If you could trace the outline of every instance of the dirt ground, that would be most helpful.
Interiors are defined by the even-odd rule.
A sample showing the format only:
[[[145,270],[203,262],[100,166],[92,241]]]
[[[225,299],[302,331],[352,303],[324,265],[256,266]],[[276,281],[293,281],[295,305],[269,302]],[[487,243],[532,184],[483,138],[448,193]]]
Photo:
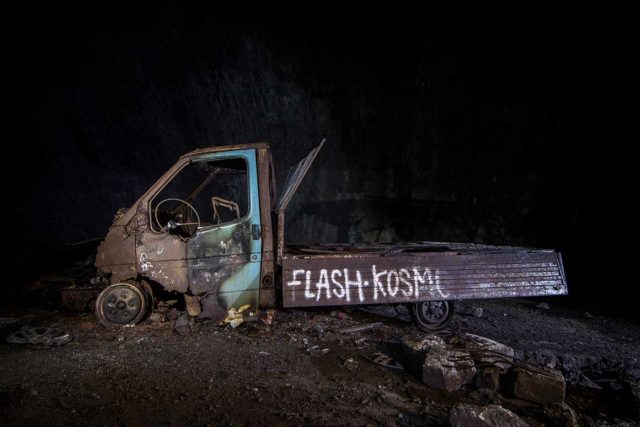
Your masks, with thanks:
[[[399,314],[390,306],[364,310],[278,311],[271,326],[258,322],[244,323],[235,329],[196,322],[191,333],[182,336],[174,331],[172,322],[148,321],[137,326],[110,330],[98,326],[92,313],[75,313],[54,309],[12,309],[0,313],[4,337],[22,323],[60,327],[72,332],[75,340],[58,348],[0,343],[0,417],[2,425],[302,425],[448,425],[448,414],[454,404],[464,402],[479,405],[495,402],[517,413],[531,425],[563,425],[542,406],[469,387],[452,393],[431,389],[421,382],[419,373],[411,369],[393,369],[371,362],[373,352],[388,354],[408,368],[412,364],[401,350],[401,337],[422,335],[403,313]],[[634,425],[638,415],[640,368],[640,329],[635,321],[589,314],[583,310],[565,308],[556,300],[519,299],[460,303],[449,332],[463,331],[488,337],[513,347],[518,357],[561,369],[568,383],[566,403],[575,411],[580,425]],[[364,332],[342,333],[343,328],[380,321],[384,325]]]

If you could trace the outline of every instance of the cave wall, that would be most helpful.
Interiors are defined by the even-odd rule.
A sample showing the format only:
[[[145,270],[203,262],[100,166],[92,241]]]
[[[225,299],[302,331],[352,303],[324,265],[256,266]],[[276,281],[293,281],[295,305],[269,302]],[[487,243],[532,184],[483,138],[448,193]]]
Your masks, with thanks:
[[[502,40],[457,42],[437,40],[420,28],[342,24],[328,27],[227,15],[167,4],[146,10],[80,21],[44,16],[21,25],[13,52],[10,125],[13,153],[21,158],[21,188],[13,196],[12,214],[17,221],[13,236],[19,244],[14,263],[46,246],[103,236],[117,208],[129,206],[183,153],[204,146],[266,141],[272,146],[278,183],[282,185],[288,169],[323,138],[328,140],[289,209],[286,239],[298,242],[357,242],[422,240],[459,241],[557,248],[564,251],[570,280],[591,281],[587,266],[594,260],[586,245],[603,238],[593,227],[604,209],[591,203],[591,195],[602,190],[604,172],[592,166],[600,154],[580,149],[568,129],[573,89],[568,42],[561,40]]]

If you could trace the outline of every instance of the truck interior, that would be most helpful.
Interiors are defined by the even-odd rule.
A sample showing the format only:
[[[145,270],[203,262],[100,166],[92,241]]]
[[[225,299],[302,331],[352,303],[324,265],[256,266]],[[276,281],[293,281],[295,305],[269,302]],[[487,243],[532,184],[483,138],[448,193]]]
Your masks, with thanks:
[[[249,193],[247,177],[247,165],[245,160],[240,158],[191,162],[178,172],[150,201],[151,229],[156,232],[164,232],[182,239],[187,239],[195,234],[198,228],[214,227],[236,221],[247,215]]]

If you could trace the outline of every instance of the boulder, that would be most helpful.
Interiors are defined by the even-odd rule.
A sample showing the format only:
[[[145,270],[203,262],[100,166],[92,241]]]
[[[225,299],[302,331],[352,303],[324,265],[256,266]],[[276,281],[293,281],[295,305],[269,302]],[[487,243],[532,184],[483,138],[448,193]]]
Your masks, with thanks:
[[[402,348],[405,355],[405,365],[417,374],[421,372],[426,352],[446,349],[446,343],[439,337],[430,335],[417,337],[408,335],[401,338]]]
[[[513,361],[514,353],[514,349],[506,345],[482,336],[466,333],[464,337],[466,344],[467,351],[471,353],[475,360],[481,363],[489,363],[494,364],[497,366],[504,372],[510,368]]]
[[[450,392],[458,389],[463,385],[471,383],[475,375],[476,371],[473,360],[468,352],[456,350],[442,350],[433,351],[426,354],[422,368],[422,380],[428,386]]]
[[[560,404],[553,404],[545,405],[544,410],[544,414],[548,417],[552,419],[556,424],[568,427],[576,427],[580,426],[577,415],[571,407],[565,403]]]
[[[514,367],[507,380],[508,388],[514,396],[523,399],[542,404],[559,404],[564,402],[566,387],[565,379],[560,371],[548,368],[538,367],[534,369],[521,367]]]
[[[456,427],[528,427],[528,424],[522,420],[519,416],[508,410],[498,405],[490,405],[482,407],[466,404],[459,404],[450,411],[449,420],[451,426]]]

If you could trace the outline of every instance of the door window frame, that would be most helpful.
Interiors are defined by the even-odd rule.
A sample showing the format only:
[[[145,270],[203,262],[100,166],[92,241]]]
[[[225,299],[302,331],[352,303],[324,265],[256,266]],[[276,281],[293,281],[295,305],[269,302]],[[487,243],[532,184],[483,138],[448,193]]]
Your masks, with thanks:
[[[189,240],[201,231],[207,231],[216,228],[238,224],[252,217],[254,206],[253,206],[251,182],[251,167],[250,163],[251,157],[247,152],[253,151],[255,154],[255,149],[249,149],[245,150],[235,150],[227,152],[216,152],[199,155],[192,157],[164,182],[148,200],[147,204],[149,225],[148,229],[153,233],[158,234],[166,234],[175,238],[180,238],[179,236],[175,236],[154,228],[155,219],[152,204],[156,197],[164,190],[166,186],[182,172],[187,167],[191,166],[196,163],[212,162],[224,160],[240,159],[244,160],[246,167],[247,205],[247,211],[245,215],[238,219],[218,224],[214,224],[199,227],[193,235],[184,240]]]

